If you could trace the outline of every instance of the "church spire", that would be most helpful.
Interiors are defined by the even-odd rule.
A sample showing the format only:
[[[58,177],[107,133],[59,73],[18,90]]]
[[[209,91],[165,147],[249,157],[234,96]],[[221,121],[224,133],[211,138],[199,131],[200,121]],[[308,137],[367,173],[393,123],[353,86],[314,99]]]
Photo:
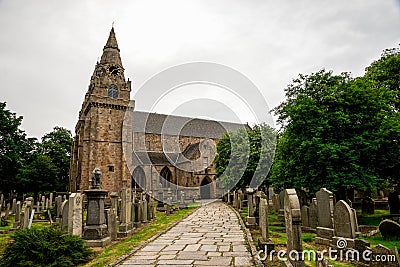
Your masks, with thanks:
[[[106,44],[103,49],[103,53],[100,62],[102,64],[109,64],[118,65],[122,67],[122,64],[120,56],[120,48],[119,50],[114,30],[114,27],[112,27]]]

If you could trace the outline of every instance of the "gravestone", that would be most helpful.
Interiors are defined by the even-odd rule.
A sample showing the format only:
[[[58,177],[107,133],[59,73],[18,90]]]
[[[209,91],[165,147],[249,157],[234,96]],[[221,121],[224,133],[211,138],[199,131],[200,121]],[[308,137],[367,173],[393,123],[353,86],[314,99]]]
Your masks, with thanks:
[[[309,208],[309,224],[310,228],[315,229],[318,227],[318,212],[317,199],[315,198],[313,198]]]
[[[362,201],[362,214],[371,215],[373,215],[375,212],[375,201],[370,197],[364,197]]]
[[[15,207],[15,218],[13,226],[13,229],[17,229],[20,228],[21,218],[21,202],[19,201],[17,201]]]
[[[14,197],[12,203],[12,214],[16,214],[16,205],[17,201]]]
[[[2,193],[0,196],[0,205],[1,207],[5,204],[3,204],[4,200],[4,196]],[[0,210],[1,212],[1,208]]]
[[[125,237],[131,235],[133,232],[133,224],[131,221],[131,214],[130,216],[131,208],[131,189],[126,187],[126,184],[121,190],[121,205],[120,214],[119,218],[120,224],[118,235],[118,237]]]
[[[56,217],[59,218],[60,218],[62,213],[61,213],[62,211],[61,206],[63,202],[62,200],[62,196],[57,196],[56,199]]]
[[[87,207],[86,224],[83,233],[83,237],[86,241],[86,245],[93,247],[103,247],[109,244],[111,241],[106,223],[104,204],[105,199],[109,191],[101,189],[101,180],[102,174],[99,168],[95,168],[92,175],[91,184],[90,189],[84,191],[87,198]]]
[[[301,212],[302,222],[302,226],[306,227],[310,227],[309,218],[309,207],[304,205],[305,206],[302,206]]]
[[[336,203],[334,210],[334,230],[335,236],[333,239],[333,245],[338,244],[338,241],[343,239],[347,241],[347,245],[346,248],[354,248],[354,240],[356,237],[356,228],[357,230],[356,223],[357,223],[354,219],[353,211],[349,205],[343,200],[341,200]]]
[[[61,227],[62,231],[67,232],[68,232],[68,223],[69,205],[68,200],[64,200],[64,201],[61,206]]]
[[[45,210],[46,198],[45,196],[42,196],[41,201],[41,209],[42,211]]]
[[[32,202],[33,201],[27,200],[25,205],[23,221],[22,226],[23,229],[27,228],[29,224],[30,215],[31,215],[33,209]]]
[[[249,228],[253,228],[257,226],[256,225],[255,211],[253,199],[254,191],[252,188],[248,188],[246,189],[247,197],[248,211],[248,215],[246,218],[246,224]]]
[[[10,203],[7,203],[6,206],[4,218],[6,220],[8,220],[9,215],[11,206]]]
[[[283,221],[285,220],[284,213],[284,201],[285,191],[281,191],[279,194],[279,207],[278,216],[278,220]]]
[[[53,192],[51,192],[49,196],[49,208],[52,208],[53,204]]]
[[[391,192],[388,197],[389,206],[390,210],[390,214],[400,214],[400,197],[399,193],[395,191],[396,192]]]
[[[142,222],[146,223],[148,219],[148,205],[147,200],[145,195],[143,193],[142,198]]]
[[[399,267],[400,265],[399,260],[399,256],[396,246],[391,249],[390,249],[380,244],[372,248],[372,252],[371,259],[379,259],[379,261],[371,261],[369,266],[372,267]],[[393,257],[393,260],[389,262],[389,256],[391,260]],[[388,259],[384,262],[383,259]]]
[[[244,198],[242,189],[239,189],[238,192],[238,208],[239,212],[242,212],[243,210],[243,200]]]
[[[79,193],[73,193],[69,196],[68,205],[69,205],[68,212],[68,232],[73,235],[80,236],[82,236],[82,202],[83,202],[82,195]]]
[[[286,237],[287,249],[290,253],[287,262],[285,260],[286,266],[300,267],[304,267],[304,259],[302,259],[302,241],[301,218],[301,210],[299,200],[296,193],[296,189],[287,189],[283,191],[284,193],[284,211],[286,231]],[[295,256],[298,255],[298,257]]]
[[[280,209],[280,199],[279,194],[275,194],[273,195],[272,196],[272,202],[273,210],[275,214],[278,214]]]
[[[329,245],[334,235],[333,222],[334,199],[333,193],[325,188],[321,188],[316,194],[318,211],[318,219],[317,236],[314,241],[319,244]]]
[[[110,235],[111,241],[113,241],[117,239],[117,226],[116,213],[113,209],[112,206],[110,209],[106,210],[107,216],[107,223],[108,231]]]
[[[379,230],[383,238],[400,238],[400,224],[394,221],[386,219],[387,220],[383,220],[379,225]]]
[[[259,209],[260,213],[259,220],[259,225],[261,232],[261,236],[258,240],[258,244],[260,249],[264,249],[264,252],[267,253],[267,251],[272,251],[274,248],[274,243],[269,239],[268,230],[268,199],[262,197],[260,200],[259,205],[260,205]]]
[[[133,224],[133,229],[135,228],[136,224],[136,216],[135,218],[136,214],[134,213],[136,213],[135,209],[136,209],[135,197],[134,197],[132,202],[131,209],[131,221]]]

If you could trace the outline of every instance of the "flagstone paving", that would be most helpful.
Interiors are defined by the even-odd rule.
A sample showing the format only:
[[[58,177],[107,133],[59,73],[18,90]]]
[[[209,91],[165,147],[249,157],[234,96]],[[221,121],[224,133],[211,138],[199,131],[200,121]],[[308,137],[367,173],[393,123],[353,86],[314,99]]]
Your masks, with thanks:
[[[220,201],[204,205],[192,214],[165,233],[161,235],[156,239],[137,251],[120,266],[125,267],[144,266],[142,267],[153,266],[193,266],[197,267],[204,266],[253,266],[252,257],[246,245],[244,232],[241,229],[237,216],[230,208]]]

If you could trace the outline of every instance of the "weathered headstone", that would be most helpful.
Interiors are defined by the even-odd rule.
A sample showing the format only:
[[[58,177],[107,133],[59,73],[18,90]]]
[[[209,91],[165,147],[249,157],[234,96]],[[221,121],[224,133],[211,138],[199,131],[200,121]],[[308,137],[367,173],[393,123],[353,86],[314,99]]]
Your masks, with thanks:
[[[273,210],[275,214],[278,214],[280,209],[280,199],[279,194],[275,194],[273,195],[272,196],[272,202]]]
[[[317,199],[315,198],[313,198],[309,208],[309,224],[310,228],[315,229],[318,227],[318,212]]]
[[[46,197],[44,196],[42,196],[41,203],[41,209],[42,211],[45,210],[46,206],[45,207],[46,203]]]
[[[27,228],[29,224],[29,221],[32,210],[33,210],[32,201],[28,200],[24,201],[26,202],[24,210],[24,214],[22,226],[23,229]]]
[[[131,221],[131,204],[132,206],[131,199],[131,189],[124,186],[121,190],[121,206],[119,219],[120,223],[118,235],[118,237],[125,237],[131,235],[133,232],[133,224]]]
[[[309,220],[309,207],[304,205],[301,210],[302,224],[305,227],[310,227]]]
[[[69,205],[68,200],[64,200],[64,201],[61,206],[61,228],[64,232],[68,232],[68,223]]]
[[[117,226],[116,213],[113,209],[113,208],[108,209],[110,210],[106,210],[107,216],[107,223],[108,231],[110,235],[111,240],[113,241],[117,239]]]
[[[281,191],[279,194],[279,205],[280,203],[279,207],[278,216],[278,220],[283,221],[285,220],[284,213],[284,199],[285,191]]]
[[[15,218],[13,226],[13,229],[18,229],[20,227],[21,215],[21,202],[19,201],[17,201],[15,207]]]
[[[4,219],[7,220],[8,220],[9,215],[11,206],[10,203],[7,203],[6,206]]]
[[[51,192],[49,196],[49,208],[52,208],[53,204],[53,193]]]
[[[62,211],[61,207],[63,202],[62,200],[62,196],[57,196],[56,199],[56,216],[57,218],[61,217]]]
[[[356,223],[357,223],[354,219],[353,211],[349,205],[343,200],[341,200],[336,203],[334,211],[334,230],[335,236],[333,239],[333,244],[338,244],[338,241],[343,239],[347,241],[347,245],[346,248],[354,248],[354,240],[356,237],[356,230],[357,228]]]
[[[400,195],[396,190],[395,192],[391,192],[388,197],[389,206],[390,208],[390,214],[400,214]]]
[[[145,195],[143,195],[142,198],[142,208],[143,206],[142,213],[142,222],[146,223],[148,219],[148,205],[147,200]]]
[[[386,219],[387,220],[383,220],[379,225],[379,230],[381,233],[382,237],[387,238],[400,238],[400,224],[394,221]]]
[[[14,198],[13,197],[12,204],[12,214],[16,214],[16,206],[17,200]]]
[[[325,188],[321,188],[316,194],[318,211],[318,219],[317,236],[314,241],[318,244],[330,245],[329,244],[332,239],[334,235],[333,222],[334,202],[334,198],[333,193]]]
[[[83,221],[82,214],[82,195],[79,193],[73,193],[69,196],[68,221],[68,232],[73,235],[80,236],[82,236],[82,219]]]
[[[246,189],[247,197],[248,211],[248,215],[246,218],[246,223],[249,228],[255,227],[256,225],[255,211],[254,204],[254,198],[253,200],[254,191],[252,188],[248,188]]]
[[[301,218],[301,210],[299,200],[296,193],[295,189],[287,189],[283,191],[284,193],[284,211],[286,231],[286,235],[287,251],[289,252],[289,256],[287,262],[285,260],[286,266],[300,267],[304,267],[304,260],[302,257],[302,241]]]
[[[269,239],[268,230],[268,199],[264,198],[261,198],[259,203],[260,207],[259,225],[261,232],[261,238],[258,239],[258,244],[260,249],[264,249],[264,251],[267,255],[267,251],[272,251],[274,248],[274,243]]]
[[[362,214],[364,214],[371,215],[375,213],[375,201],[370,197],[366,197],[362,199]]]
[[[4,196],[2,193],[0,196],[0,206],[1,206],[5,205],[3,204],[4,200]],[[0,210],[1,212],[1,208]]]

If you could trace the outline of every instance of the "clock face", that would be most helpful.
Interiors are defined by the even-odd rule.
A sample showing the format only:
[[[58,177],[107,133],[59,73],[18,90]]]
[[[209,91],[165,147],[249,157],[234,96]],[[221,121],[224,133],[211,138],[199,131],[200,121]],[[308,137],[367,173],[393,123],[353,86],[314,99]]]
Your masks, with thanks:
[[[116,66],[111,66],[108,68],[108,72],[112,75],[115,76],[119,75],[119,71],[120,72],[118,67]]]

